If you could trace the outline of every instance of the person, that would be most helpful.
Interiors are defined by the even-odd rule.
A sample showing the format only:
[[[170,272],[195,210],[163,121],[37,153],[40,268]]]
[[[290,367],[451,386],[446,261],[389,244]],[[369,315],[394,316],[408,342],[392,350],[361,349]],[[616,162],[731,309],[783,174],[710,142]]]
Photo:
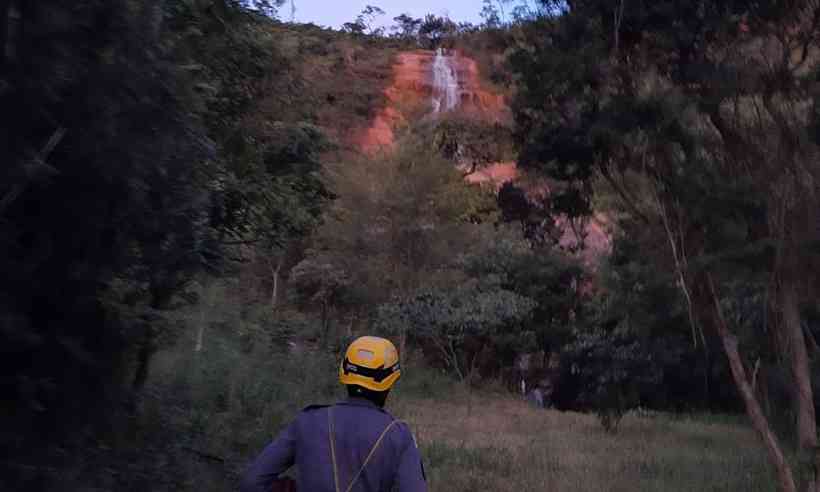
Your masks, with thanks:
[[[427,488],[422,461],[415,439],[406,423],[397,421],[383,408],[390,390],[401,375],[398,352],[389,340],[371,336],[357,338],[349,347],[339,369],[339,381],[347,387],[348,398],[330,406],[314,405],[305,408],[252,463],[245,472],[240,488],[241,492],[269,492],[281,474],[295,464],[298,469],[296,481],[297,490],[308,492],[383,492],[394,490],[401,492],[426,492]]]

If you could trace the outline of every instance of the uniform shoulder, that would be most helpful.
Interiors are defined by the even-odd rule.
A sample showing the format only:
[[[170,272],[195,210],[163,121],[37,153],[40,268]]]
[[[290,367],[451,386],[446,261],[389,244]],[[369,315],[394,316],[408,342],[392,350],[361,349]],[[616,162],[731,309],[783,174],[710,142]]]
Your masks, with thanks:
[[[306,406],[302,410],[302,412],[310,412],[321,409],[330,407],[332,405],[324,404],[314,404]]]
[[[416,446],[416,440],[414,435],[409,424],[405,421],[396,419],[394,422],[394,425],[401,440],[406,443],[412,442]]]

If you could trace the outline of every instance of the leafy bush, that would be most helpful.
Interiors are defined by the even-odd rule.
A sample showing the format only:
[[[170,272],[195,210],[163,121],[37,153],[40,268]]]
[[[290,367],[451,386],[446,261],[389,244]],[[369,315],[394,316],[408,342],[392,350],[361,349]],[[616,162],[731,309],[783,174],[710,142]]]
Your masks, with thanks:
[[[562,355],[562,365],[568,368],[570,378],[579,388],[579,403],[594,409],[605,429],[614,432],[625,413],[640,406],[642,388],[660,383],[662,379],[661,369],[643,343],[635,337],[617,331],[609,332],[597,330],[589,333],[577,333],[574,341],[566,346]]]
[[[422,291],[400,300],[380,306],[374,323],[377,331],[410,338],[425,343],[435,351],[435,358],[463,381],[470,381],[476,367],[477,360],[486,350],[511,354],[532,343],[533,333],[526,330],[528,320],[535,304],[532,300],[496,286],[483,286],[475,282],[470,282],[460,288]]]

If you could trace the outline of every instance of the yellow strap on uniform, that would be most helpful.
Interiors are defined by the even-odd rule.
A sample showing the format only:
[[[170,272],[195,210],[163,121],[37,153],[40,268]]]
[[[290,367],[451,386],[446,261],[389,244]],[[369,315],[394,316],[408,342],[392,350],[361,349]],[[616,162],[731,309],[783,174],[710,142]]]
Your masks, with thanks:
[[[335,437],[332,413],[332,406],[328,410],[329,436],[334,478],[334,483],[336,492],[342,492],[339,483],[339,477],[336,458],[335,447]],[[350,492],[361,474],[387,434],[390,429],[399,422],[395,420],[390,422],[381,434],[371,449],[359,470],[355,475],[349,485],[344,492]]]
[[[328,407],[329,438],[330,444],[334,478],[335,492],[340,492],[339,482],[337,470],[337,463],[335,454],[334,435],[334,431],[332,413],[332,407]]]

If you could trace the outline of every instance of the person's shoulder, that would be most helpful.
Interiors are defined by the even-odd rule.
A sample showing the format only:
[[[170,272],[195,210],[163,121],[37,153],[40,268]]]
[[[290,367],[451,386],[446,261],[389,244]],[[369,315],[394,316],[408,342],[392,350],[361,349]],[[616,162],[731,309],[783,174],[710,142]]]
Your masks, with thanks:
[[[417,447],[417,443],[414,435],[409,424],[405,421],[401,420],[395,420],[393,425],[396,429],[396,433],[402,444],[405,445],[412,443],[413,445]]]
[[[298,413],[296,417],[296,421],[304,424],[306,422],[313,422],[320,418],[324,418],[325,414],[321,411],[333,406],[332,405],[322,404],[312,404],[305,407]]]
[[[303,413],[307,413],[326,408],[328,408],[332,405],[326,404],[312,404],[303,408],[302,411]]]

